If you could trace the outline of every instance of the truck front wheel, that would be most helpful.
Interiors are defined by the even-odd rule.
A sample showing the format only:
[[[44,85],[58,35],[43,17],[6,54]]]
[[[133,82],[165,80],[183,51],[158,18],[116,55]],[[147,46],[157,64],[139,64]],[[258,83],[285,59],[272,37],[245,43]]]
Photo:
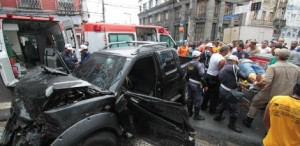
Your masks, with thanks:
[[[101,132],[96,132],[92,134],[87,136],[82,140],[78,146],[116,146],[118,145],[117,141],[118,143],[117,137],[112,132],[104,131],[99,131]]]

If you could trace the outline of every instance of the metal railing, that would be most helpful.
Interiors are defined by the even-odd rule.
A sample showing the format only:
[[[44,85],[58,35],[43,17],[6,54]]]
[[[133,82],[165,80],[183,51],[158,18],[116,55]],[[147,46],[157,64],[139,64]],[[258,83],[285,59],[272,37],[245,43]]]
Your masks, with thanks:
[[[63,14],[72,14],[77,13],[78,9],[77,11],[74,5],[73,0],[72,2],[68,2],[57,0],[57,12]]]
[[[16,1],[17,5],[17,8],[20,9],[35,9],[39,10],[41,9],[41,5],[40,0],[18,0]]]
[[[139,41],[123,41],[121,42],[115,42],[107,44],[103,49],[108,49],[113,45],[128,44],[128,46],[138,46],[138,48],[137,48],[135,53],[132,55],[139,54],[142,48],[146,47],[161,46],[165,46],[167,49],[168,45],[166,42],[155,42]],[[130,45],[131,44],[133,45]]]

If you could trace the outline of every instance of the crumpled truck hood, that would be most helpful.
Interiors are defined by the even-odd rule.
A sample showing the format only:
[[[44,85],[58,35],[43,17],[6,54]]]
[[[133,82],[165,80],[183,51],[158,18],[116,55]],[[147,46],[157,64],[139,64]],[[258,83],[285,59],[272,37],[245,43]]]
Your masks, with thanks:
[[[20,80],[20,81],[15,88],[14,95],[15,99],[13,101],[13,105],[11,106],[19,106],[20,108],[20,101],[25,104],[24,105],[31,118],[38,116],[38,114],[44,110],[43,107],[49,98],[52,98],[48,95],[50,95],[53,89],[65,89],[77,87],[87,87],[92,85],[71,75],[56,75],[44,73],[42,69],[41,68],[37,68],[37,69],[24,77],[24,78]]]

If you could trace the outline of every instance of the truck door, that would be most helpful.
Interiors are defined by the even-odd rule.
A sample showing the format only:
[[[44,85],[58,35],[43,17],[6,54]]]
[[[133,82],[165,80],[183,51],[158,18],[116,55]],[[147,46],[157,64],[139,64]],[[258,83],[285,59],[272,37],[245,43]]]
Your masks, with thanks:
[[[180,87],[181,83],[180,83],[182,75],[181,74],[180,68],[177,68],[180,66],[178,61],[179,60],[174,57],[176,57],[175,50],[174,51],[168,50],[162,50],[164,51],[160,51],[156,52],[156,56],[157,56],[161,72],[161,78],[159,84],[160,89],[161,93],[163,99],[169,100],[178,95],[179,94],[180,94],[179,90],[181,89]]]
[[[183,106],[181,104],[164,100],[158,98],[140,94],[129,92],[125,93],[125,98],[127,98],[128,103],[127,107],[132,111],[133,116],[131,120],[135,128],[137,137],[143,139],[147,141],[151,141],[155,145],[185,146],[189,146],[194,145],[194,139],[191,133],[194,132],[189,123],[187,113]]]
[[[12,53],[7,52],[10,50],[7,50],[6,45],[10,45],[11,44],[6,44],[3,32],[3,26],[2,19],[0,19],[0,69],[1,77],[3,81],[6,86],[13,86],[19,81],[15,77],[13,69],[15,66],[11,63],[12,59],[10,60],[9,56],[8,55]]]

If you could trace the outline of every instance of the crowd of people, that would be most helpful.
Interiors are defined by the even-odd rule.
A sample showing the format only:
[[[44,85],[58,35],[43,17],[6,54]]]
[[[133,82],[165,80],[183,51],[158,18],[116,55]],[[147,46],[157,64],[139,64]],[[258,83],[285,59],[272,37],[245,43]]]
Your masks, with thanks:
[[[293,41],[290,47],[285,46],[284,39],[281,38],[276,41],[262,41],[260,46],[255,40],[248,40],[244,43],[243,41],[234,41],[228,45],[221,42],[212,42],[208,41],[201,43],[194,43],[183,41],[177,51],[180,56],[193,58],[193,61],[189,62],[187,69],[188,93],[188,101],[187,105],[189,116],[196,120],[205,120],[205,117],[199,114],[199,108],[204,112],[208,110],[209,113],[215,115],[214,120],[219,121],[224,120],[223,113],[227,109],[229,113],[229,120],[228,127],[234,131],[241,133],[242,129],[236,124],[240,116],[240,98],[235,94],[242,93],[237,90],[241,86],[245,86],[242,81],[246,80],[253,87],[259,90],[253,97],[249,110],[242,120],[245,127],[250,128],[253,121],[259,110],[265,108],[264,125],[268,132],[263,142],[265,146],[272,145],[300,145],[300,109],[300,102],[299,98],[300,84],[300,59],[300,48],[297,41]],[[251,60],[251,56],[264,55],[270,57],[270,63],[266,66],[261,66]],[[284,127],[284,132],[294,134],[283,135],[278,136],[279,127]],[[299,137],[296,139],[292,138]]]

